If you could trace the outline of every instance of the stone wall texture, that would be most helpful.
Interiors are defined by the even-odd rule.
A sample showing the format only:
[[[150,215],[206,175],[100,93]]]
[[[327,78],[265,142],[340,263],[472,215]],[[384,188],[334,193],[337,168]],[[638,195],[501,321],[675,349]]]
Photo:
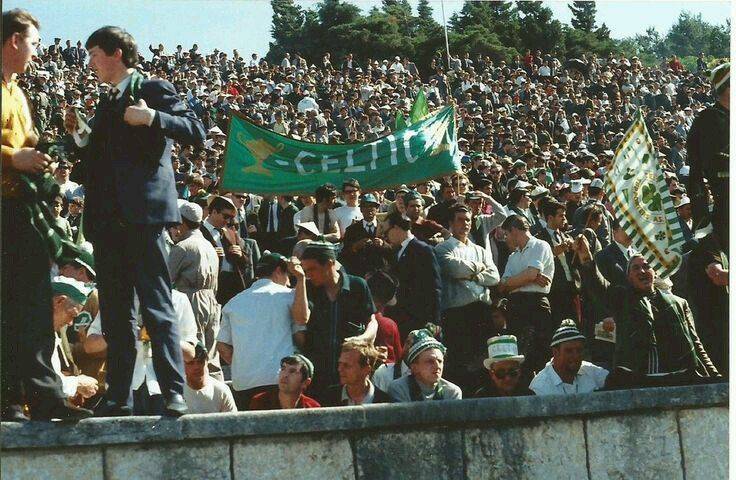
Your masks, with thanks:
[[[275,412],[250,412],[214,415],[188,415],[178,419],[143,417],[120,419],[87,419],[73,426],[35,422],[0,425],[0,479],[74,479],[97,480],[216,479],[267,479],[298,478],[306,480],[497,479],[719,479],[728,477],[728,384],[605,392],[583,395],[473,400]]]

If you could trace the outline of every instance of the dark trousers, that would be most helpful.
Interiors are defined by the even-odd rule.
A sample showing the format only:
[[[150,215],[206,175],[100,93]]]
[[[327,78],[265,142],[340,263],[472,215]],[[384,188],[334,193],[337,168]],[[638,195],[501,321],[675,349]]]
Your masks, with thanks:
[[[278,385],[268,385],[264,386],[261,386],[250,389],[240,391],[238,390],[231,389],[238,411],[245,411],[249,410],[251,401],[254,396],[262,392],[278,389]]]
[[[494,333],[491,324],[491,310],[489,305],[483,302],[475,302],[464,306],[448,309],[443,312],[443,342],[447,349],[444,377],[461,387],[464,392],[469,395],[477,390],[486,376],[483,368],[482,359],[487,356],[487,339]]]
[[[171,285],[162,238],[163,225],[150,225],[133,224],[122,226],[118,225],[101,228],[94,239],[95,256],[102,328],[108,345],[107,366],[108,399],[121,404],[130,404],[131,384],[136,355],[134,327],[134,289],[138,296],[143,323],[151,339],[154,369],[164,398],[169,398],[173,393],[183,394],[183,364],[179,331],[172,302]]]
[[[145,380],[142,385],[137,389],[133,391],[133,415],[163,415],[165,404],[162,394],[157,394],[151,395],[148,389]]]
[[[524,380],[531,380],[532,374],[542,369],[551,357],[551,350],[549,346],[552,336],[558,325],[554,325],[552,318],[549,300],[545,294],[528,292],[520,292],[509,295],[508,320],[508,331],[517,337],[519,352],[526,356],[523,364],[524,374]]]
[[[238,272],[230,272],[226,271],[224,272],[220,272],[218,276],[218,287],[216,297],[217,301],[223,306],[237,294],[244,290],[243,281]]]
[[[1,351],[2,409],[10,405],[20,405],[24,404],[23,391],[32,411],[39,405],[63,401],[64,397],[60,379],[51,366],[51,357],[54,347],[53,315],[52,311],[49,254],[43,239],[30,223],[30,213],[22,203],[11,199],[2,198],[2,280]]]

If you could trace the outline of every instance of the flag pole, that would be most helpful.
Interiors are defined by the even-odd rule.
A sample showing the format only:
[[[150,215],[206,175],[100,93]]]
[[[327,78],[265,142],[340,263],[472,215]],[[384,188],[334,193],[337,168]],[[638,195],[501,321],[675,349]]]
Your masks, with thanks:
[[[445,14],[444,4],[444,0],[441,0],[441,6],[443,22],[444,33],[446,46],[446,50],[448,61],[447,70],[450,70],[451,66],[449,43],[447,28],[447,24]]]

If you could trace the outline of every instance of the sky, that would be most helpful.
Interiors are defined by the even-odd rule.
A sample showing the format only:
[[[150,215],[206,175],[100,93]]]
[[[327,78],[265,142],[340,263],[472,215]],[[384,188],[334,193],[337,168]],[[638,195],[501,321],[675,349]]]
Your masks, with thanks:
[[[241,54],[258,53],[260,57],[268,51],[272,13],[269,0],[123,0],[119,1],[89,0],[4,0],[2,9],[25,8],[38,17],[42,25],[41,34],[43,44],[53,43],[53,37],[85,41],[91,32],[104,25],[118,25],[129,31],[137,41],[144,53],[147,45],[163,43],[167,51],[172,51],[178,43],[189,49],[192,43],[198,43],[201,51],[210,52],[215,48],[226,51],[237,48]],[[622,38],[645,32],[650,25],[664,35],[682,10],[699,15],[708,23],[723,24],[731,15],[731,2],[710,0],[687,1],[617,0],[597,2],[597,24],[606,23],[615,38]],[[548,0],[544,3],[550,7],[558,20],[569,24],[571,16],[567,1]],[[446,19],[462,8],[463,0],[444,0]],[[381,5],[379,0],[350,1],[359,6],[366,12],[375,5]],[[436,20],[442,24],[441,0],[431,0]],[[314,0],[296,0],[304,8],[314,7],[318,2]],[[416,12],[417,0],[410,0]]]

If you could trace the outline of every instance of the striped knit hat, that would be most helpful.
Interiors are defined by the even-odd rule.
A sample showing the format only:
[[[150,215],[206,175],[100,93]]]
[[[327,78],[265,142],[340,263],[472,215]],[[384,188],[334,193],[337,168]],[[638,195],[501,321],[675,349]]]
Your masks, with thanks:
[[[710,77],[710,80],[716,92],[719,94],[727,88],[730,77],[730,63],[724,63],[712,69]]]
[[[574,340],[585,340],[585,336],[579,331],[574,321],[570,319],[564,319],[559,327],[554,334],[549,347],[553,347],[561,343]]]
[[[429,349],[436,348],[440,350],[444,354],[446,351],[446,347],[435,338],[429,330],[425,329],[421,329],[410,332],[407,339],[408,344],[411,340],[411,345],[405,353],[405,364],[410,365],[424,351]]]

